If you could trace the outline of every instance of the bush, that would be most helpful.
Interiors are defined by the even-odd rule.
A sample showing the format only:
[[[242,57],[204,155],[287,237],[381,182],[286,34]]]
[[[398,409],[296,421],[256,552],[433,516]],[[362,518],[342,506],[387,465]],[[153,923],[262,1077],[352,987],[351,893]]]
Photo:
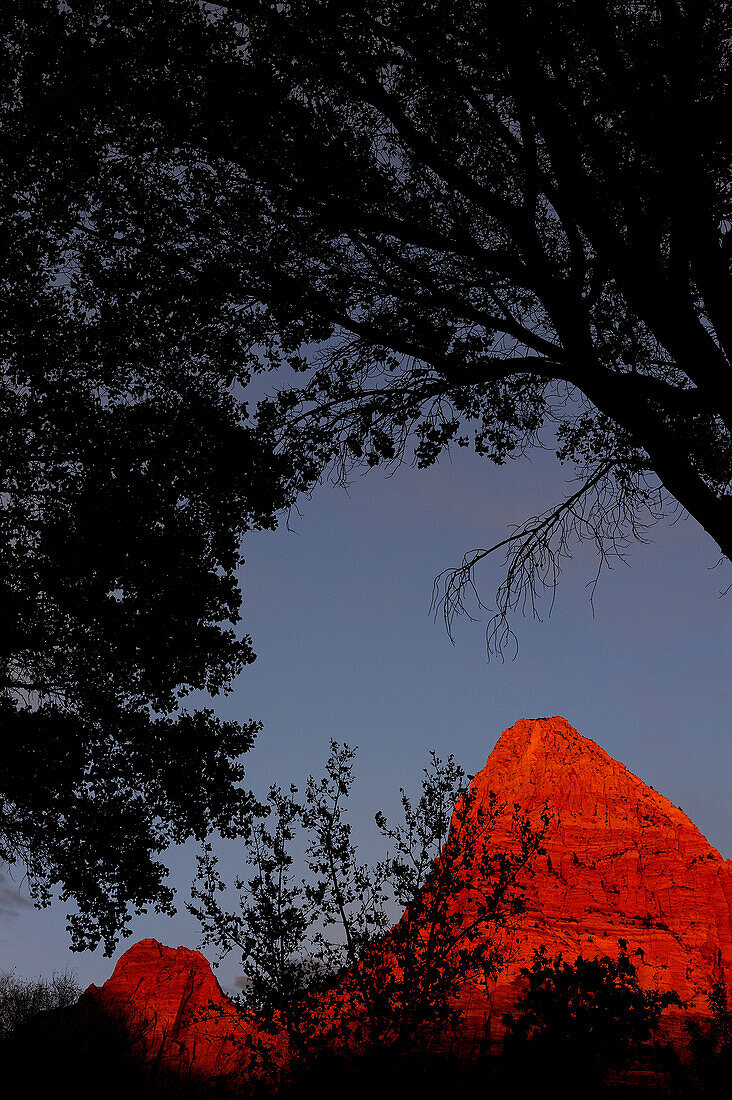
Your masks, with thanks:
[[[551,958],[543,946],[535,952],[532,966],[521,970],[527,984],[513,1012],[503,1017],[507,1027],[506,1058],[533,1067],[537,1073],[561,1076],[564,1081],[575,1078],[584,1082],[603,1080],[609,1071],[621,1071],[648,1052],[663,1009],[670,1005],[682,1006],[678,994],[646,991],[640,987],[635,966],[628,953],[627,942],[621,938],[617,960],[607,956],[590,959],[578,956],[573,964],[564,961],[561,954]]]
[[[0,1040],[6,1039],[19,1028],[43,1013],[70,1006],[78,1000],[81,992],[74,975],[67,970],[62,973],[54,973],[50,981],[46,982],[40,979],[28,981],[17,978],[13,972],[0,972]]]

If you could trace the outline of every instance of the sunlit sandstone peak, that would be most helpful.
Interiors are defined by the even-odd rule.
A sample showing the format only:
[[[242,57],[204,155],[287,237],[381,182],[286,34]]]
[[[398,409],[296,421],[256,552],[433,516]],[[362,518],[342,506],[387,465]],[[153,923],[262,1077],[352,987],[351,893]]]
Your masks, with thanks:
[[[548,816],[543,854],[524,878],[526,907],[502,946],[507,963],[494,985],[466,982],[458,999],[464,1014],[465,1047],[501,1039],[500,1016],[513,1005],[521,985],[520,967],[530,964],[534,949],[543,944],[571,961],[578,955],[616,954],[621,937],[637,955],[640,981],[648,988],[676,991],[687,1005],[686,1014],[707,1015],[706,993],[721,976],[732,982],[732,863],[723,860],[684,813],[559,717],[521,720],[502,734],[482,771],[475,776],[473,813],[494,792],[507,809],[489,843],[509,843],[509,820],[514,803],[537,820],[544,811]],[[125,954],[102,989],[89,994],[135,1010],[151,1019],[151,1049],[175,1065],[188,1065],[206,1073],[240,1073],[246,1066],[257,1026],[251,1018],[244,1021],[221,991],[202,955],[182,948],[172,950],[146,939]],[[683,1022],[677,1010],[669,1010],[663,1023],[667,1036],[681,1039]]]
[[[544,843],[547,855],[540,857],[525,882],[526,908],[513,935],[513,958],[490,993],[494,1015],[500,1016],[517,994],[520,967],[529,964],[533,950],[542,943],[572,959],[580,952],[586,956],[617,953],[618,938],[626,938],[631,950],[643,950],[638,972],[645,987],[677,991],[693,1013],[707,1014],[706,995],[713,980],[732,977],[732,863],[723,860],[684,813],[606,754],[596,743],[578,734],[563,718],[521,720],[502,735],[481,772],[474,778],[479,800],[493,790],[510,805],[517,803],[530,814],[546,807],[550,820]],[[486,991],[466,988],[463,999],[470,1026],[477,1028],[486,1011]]]

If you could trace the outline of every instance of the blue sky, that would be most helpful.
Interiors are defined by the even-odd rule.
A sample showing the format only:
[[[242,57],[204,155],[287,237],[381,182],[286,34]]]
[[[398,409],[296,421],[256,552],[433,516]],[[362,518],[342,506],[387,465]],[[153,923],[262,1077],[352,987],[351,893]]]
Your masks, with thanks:
[[[618,565],[601,579],[592,616],[587,587],[597,563],[588,547],[567,563],[551,618],[515,622],[521,648],[516,661],[486,661],[483,623],[457,622],[454,646],[428,612],[433,578],[443,568],[457,564],[465,551],[504,538],[507,524],[520,521],[568,492],[563,473],[545,454],[498,469],[461,450],[429,472],[402,467],[391,479],[376,471],[354,480],[349,492],[322,486],[291,521],[295,530],[253,535],[245,543],[243,627],[253,636],[258,658],[217,708],[223,714],[260,719],[265,726],[248,761],[249,782],[262,794],[271,781],[302,783],[309,772],[320,772],[331,737],[359,746],[353,802],[354,827],[365,857],[381,854],[372,813],[396,811],[399,785],[416,788],[430,748],[455,755],[470,773],[480,770],[501,731],[519,718],[559,714],[683,808],[725,857],[732,856],[732,804],[728,796],[732,762],[731,595],[719,597],[732,580],[729,565],[713,568],[719,556],[714,544],[691,519],[655,528],[652,545],[633,547],[627,566]],[[63,904],[40,913],[28,905],[20,873],[0,879],[0,966],[29,978],[72,967],[82,985],[104,982],[114,963],[100,952],[75,955],[68,951]],[[197,946],[197,926],[182,908],[177,918],[139,917],[114,958],[138,938],[151,935],[172,946]],[[182,907],[194,872],[194,847],[170,852],[172,876]],[[498,557],[478,574],[480,592],[489,604],[501,575]],[[225,988],[233,990],[237,964],[230,956],[217,975]],[[227,869],[237,870],[236,852],[230,844],[222,852]]]

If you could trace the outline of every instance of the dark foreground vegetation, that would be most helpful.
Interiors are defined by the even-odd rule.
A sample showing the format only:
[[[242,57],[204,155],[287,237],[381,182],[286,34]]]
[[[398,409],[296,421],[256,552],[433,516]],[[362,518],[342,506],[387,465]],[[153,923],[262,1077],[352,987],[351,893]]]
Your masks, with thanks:
[[[395,1055],[378,1051],[358,1057],[321,1057],[275,1089],[250,1088],[178,1074],[143,1058],[134,1034],[130,1035],[120,1017],[79,1013],[74,1021],[84,1027],[71,1033],[55,1018],[37,1033],[27,1028],[0,1044],[5,1078],[16,1092],[34,1096],[52,1095],[65,1088],[80,1100],[93,1097],[198,1100],[236,1100],[269,1100],[273,1097],[292,1100],[310,1096],[399,1098],[405,1095],[424,1096],[453,1094],[456,1089],[473,1097],[503,1097],[544,1092],[548,1088],[560,1088],[564,1096],[639,1096],[714,1097],[723,1095],[732,1065],[728,1048],[715,1057],[694,1063],[683,1062],[669,1046],[651,1047],[633,1070],[620,1073],[606,1066],[602,1078],[579,1071],[573,1060],[577,1048],[557,1049],[549,1062],[525,1044],[502,1056],[483,1056],[467,1062],[452,1054]]]
[[[467,1055],[456,1050],[375,1048],[357,1055],[322,1053],[296,1065],[288,1077],[269,1087],[200,1080],[189,1074],[178,1074],[145,1054],[145,1028],[85,997],[69,1006],[70,979],[24,983],[4,974],[0,983],[0,1058],[6,1083],[29,1096],[46,1096],[68,1087],[74,1097],[136,1098],[154,1100],[236,1100],[292,1100],[312,1096],[398,1098],[460,1093],[472,1097],[506,1097],[561,1089],[562,1095],[573,1097],[669,1096],[695,1098],[722,1096],[732,1068],[732,1019],[724,986],[718,985],[710,993],[711,1023],[688,1025],[688,1045],[683,1055],[654,1037],[663,998],[638,990],[633,965],[624,949],[618,961],[578,959],[572,966],[539,951],[516,1010],[501,1052]],[[12,1031],[7,1026],[10,1018],[18,1022]]]

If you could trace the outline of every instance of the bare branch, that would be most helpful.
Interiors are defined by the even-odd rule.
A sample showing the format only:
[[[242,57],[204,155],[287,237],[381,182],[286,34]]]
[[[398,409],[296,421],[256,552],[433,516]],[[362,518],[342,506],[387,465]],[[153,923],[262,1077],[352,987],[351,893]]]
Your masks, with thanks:
[[[496,609],[486,626],[486,645],[489,658],[492,652],[502,658],[509,643],[518,653],[518,643],[509,621],[509,614],[518,611],[539,620],[538,601],[545,592],[550,592],[549,615],[552,609],[563,560],[571,557],[572,543],[593,542],[598,558],[597,572],[589,584],[591,605],[602,570],[611,567],[611,560],[624,561],[628,547],[633,541],[648,542],[646,531],[668,511],[669,498],[661,486],[651,485],[639,474],[634,482],[617,482],[615,460],[606,460],[584,478],[579,488],[557,506],[516,526],[510,535],[486,549],[478,548],[466,553],[459,567],[444,570],[435,578],[430,609],[436,616],[441,611],[450,640],[454,642],[453,626],[456,616],[463,615],[475,622],[465,603],[472,597],[480,610],[490,610],[480,597],[475,580],[475,568],[489,556],[505,548],[505,574],[496,594]],[[639,517],[643,509],[646,517],[643,522]]]

